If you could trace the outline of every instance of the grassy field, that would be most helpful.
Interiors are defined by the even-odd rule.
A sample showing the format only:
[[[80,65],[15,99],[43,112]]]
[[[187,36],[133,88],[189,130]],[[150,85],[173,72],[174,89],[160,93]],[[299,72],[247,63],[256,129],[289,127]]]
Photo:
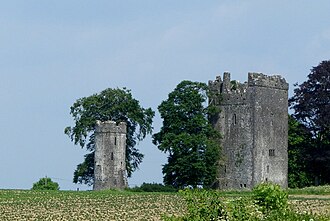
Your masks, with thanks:
[[[179,215],[185,212],[186,208],[186,204],[182,197],[176,193],[136,193],[124,191],[98,191],[100,192],[86,191],[77,192],[71,191],[40,191],[18,190],[0,190],[0,220],[97,220],[161,220],[161,215],[166,214]],[[318,195],[313,192],[314,195],[310,195],[305,191],[303,195],[301,192],[290,196],[290,204],[298,211],[302,213],[310,212],[330,215],[330,195]],[[224,193],[224,198],[236,197],[240,195],[238,191],[231,193]],[[248,192],[241,195],[248,195]]]

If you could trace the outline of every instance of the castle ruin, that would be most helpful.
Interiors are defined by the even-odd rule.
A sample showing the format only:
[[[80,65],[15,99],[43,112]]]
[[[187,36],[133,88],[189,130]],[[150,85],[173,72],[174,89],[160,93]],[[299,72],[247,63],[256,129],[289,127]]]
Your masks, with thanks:
[[[288,143],[288,84],[283,77],[277,75],[269,76],[259,73],[248,73],[248,82],[242,83],[230,80],[230,73],[224,73],[223,80],[218,76],[215,81],[209,81],[210,88],[214,95],[210,97],[210,104],[218,106],[221,112],[211,120],[215,128],[220,132],[223,137],[221,144],[224,158],[219,169],[218,176],[218,184],[220,189],[233,189],[246,188],[250,189],[260,182],[269,181],[279,184],[286,189],[287,185],[288,157],[287,149]]]
[[[103,122],[97,121],[96,125],[95,134],[95,153],[94,184],[93,189],[95,190],[112,189],[110,188],[122,189],[127,187],[126,169],[126,165],[125,161],[126,157],[126,139],[127,127],[126,123],[122,122],[118,124],[113,121],[107,121]]]

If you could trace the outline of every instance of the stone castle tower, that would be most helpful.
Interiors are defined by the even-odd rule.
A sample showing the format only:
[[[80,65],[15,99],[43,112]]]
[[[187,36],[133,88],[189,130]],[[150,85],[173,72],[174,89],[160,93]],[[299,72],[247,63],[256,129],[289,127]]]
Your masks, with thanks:
[[[126,137],[127,129],[126,123],[122,123],[116,124],[116,122],[111,121],[107,121],[103,122],[97,121],[96,125],[95,134],[95,161],[94,176],[95,180],[93,189],[98,190],[114,188],[121,189],[127,187],[126,169],[126,165],[125,161],[126,157]]]
[[[257,184],[264,181],[271,181],[279,184],[283,187],[287,187],[288,153],[287,155],[288,129],[288,84],[285,79],[277,75],[269,76],[259,73],[248,73],[248,81],[242,84],[235,81],[231,81],[229,73],[224,73],[223,80],[218,76],[215,81],[209,81],[209,85],[211,90],[214,94],[210,99],[209,103],[220,107],[221,111],[212,121],[215,128],[221,133],[223,137],[221,145],[224,156],[223,162],[219,168],[218,183],[220,189],[228,189],[251,188]]]

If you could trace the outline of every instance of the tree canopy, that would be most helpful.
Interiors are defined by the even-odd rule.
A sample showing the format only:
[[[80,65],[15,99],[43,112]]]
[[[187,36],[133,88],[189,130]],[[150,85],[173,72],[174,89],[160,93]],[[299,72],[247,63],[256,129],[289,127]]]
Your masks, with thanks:
[[[325,139],[329,140],[330,128],[330,60],[328,61],[323,61],[317,66],[312,68],[310,73],[308,76],[308,80],[299,85],[296,84],[297,88],[294,89],[294,96],[289,99],[290,106],[295,112],[293,115],[298,121],[302,123],[319,139]]]
[[[46,177],[44,178],[40,178],[39,181],[33,184],[32,190],[59,190],[60,188],[58,183],[57,182],[53,182],[51,179],[51,178]]]
[[[78,165],[74,173],[74,182],[84,183],[91,185],[94,181],[94,166],[95,136],[94,132],[97,120],[104,121],[126,122],[127,126],[126,153],[126,165],[127,175],[130,177],[133,171],[137,169],[139,164],[142,162],[143,156],[136,147],[137,142],[143,140],[147,134],[152,134],[152,120],[155,113],[151,108],[144,108],[140,105],[139,101],[133,98],[131,91],[125,88],[121,89],[118,88],[114,89],[109,88],[97,94],[92,95],[88,97],[84,97],[77,100],[71,107],[70,113],[72,116],[75,123],[73,127],[66,127],[65,132],[75,144],[87,149],[89,153],[85,155],[84,162]]]
[[[296,84],[297,88],[295,88],[293,97],[289,99],[290,108],[294,110],[293,117],[306,128],[309,133],[311,133],[312,139],[310,145],[313,149],[310,149],[312,173],[317,181],[315,184],[330,183],[330,138],[330,61],[323,61],[317,66],[312,68],[307,80],[300,85]]]
[[[164,182],[167,185],[171,185],[177,188],[182,188],[189,185],[195,187],[199,185],[206,186],[211,186],[215,180],[218,162],[220,153],[219,140],[220,136],[213,128],[208,119],[211,108],[206,107],[208,88],[206,84],[197,82],[183,81],[168,95],[168,99],[162,102],[158,107],[160,113],[163,120],[163,125],[158,133],[153,134],[153,143],[162,151],[169,154],[167,163],[163,166]]]

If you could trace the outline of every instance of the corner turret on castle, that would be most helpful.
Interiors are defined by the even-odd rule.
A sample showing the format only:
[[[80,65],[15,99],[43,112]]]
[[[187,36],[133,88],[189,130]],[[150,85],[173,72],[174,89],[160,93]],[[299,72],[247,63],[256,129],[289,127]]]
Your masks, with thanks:
[[[209,99],[210,105],[215,105],[221,108],[221,112],[213,120],[213,126],[224,136],[221,142],[225,162],[220,166],[218,176],[219,188],[226,189],[251,188],[257,184],[264,181],[271,181],[279,184],[283,187],[287,187],[287,182],[288,158],[287,151],[288,129],[288,85],[284,78],[278,75],[269,76],[259,73],[248,73],[248,82],[240,83],[236,81],[231,81],[229,73],[224,73],[223,81],[219,75],[215,81],[209,81],[209,86],[214,95]]]
[[[109,189],[113,188],[120,189],[127,187],[126,168],[126,139],[127,127],[126,123],[122,122],[118,124],[113,121],[104,121],[106,122],[97,121],[95,131],[95,153],[94,184],[93,189],[96,190]]]

